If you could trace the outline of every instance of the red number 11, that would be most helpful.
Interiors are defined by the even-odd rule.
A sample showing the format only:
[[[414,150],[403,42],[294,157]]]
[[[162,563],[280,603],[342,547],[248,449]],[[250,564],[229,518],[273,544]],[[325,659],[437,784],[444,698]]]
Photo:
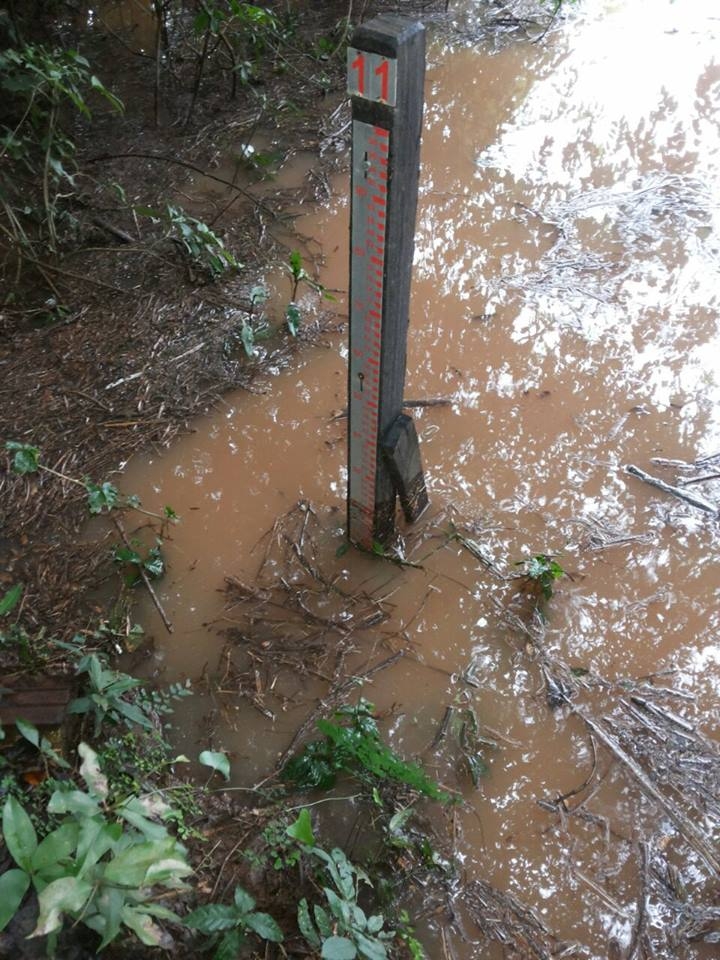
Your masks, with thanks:
[[[374,71],[375,75],[381,78],[381,91],[379,99],[386,101],[388,100],[389,86],[389,64],[387,60],[384,60]]]
[[[359,52],[357,57],[350,63],[351,69],[357,70],[357,89],[359,94],[363,96],[365,92],[365,73],[364,56],[362,52]]]

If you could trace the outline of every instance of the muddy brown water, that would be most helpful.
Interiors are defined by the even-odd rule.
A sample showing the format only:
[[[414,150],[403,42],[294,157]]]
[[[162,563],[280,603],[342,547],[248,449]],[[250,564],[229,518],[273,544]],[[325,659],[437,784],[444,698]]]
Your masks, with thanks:
[[[520,40],[501,46],[463,40],[474,23],[472,4],[458,14],[456,33],[436,32],[430,45],[406,397],[450,397],[452,405],[415,410],[432,505],[419,527],[431,536],[448,529],[447,513],[476,522],[476,538],[504,571],[537,552],[556,553],[572,577],[559,582],[548,609],[547,642],[566,661],[615,681],[652,675],[693,697],[676,708],[716,737],[720,683],[718,522],[624,473],[631,462],[674,484],[679,473],[651,462],[656,457],[689,461],[720,452],[719,320],[720,20],[705,4],[623,2],[588,7],[541,43]],[[440,776],[450,775],[437,752],[428,751],[447,706],[470,704],[501,745],[486,756],[491,770],[478,791],[465,782],[466,807],[458,817],[457,854],[465,878],[482,877],[528,902],[559,935],[582,944],[581,956],[606,958],[611,937],[628,946],[638,890],[629,840],[674,832],[615,767],[591,806],[629,841],[607,849],[597,829],[563,833],[537,802],[581,784],[590,766],[587,736],[577,720],[547,708],[540,674],[509,639],[498,610],[512,604],[513,591],[455,543],[431,554],[421,570],[396,568],[352,551],[336,559],[344,519],[345,421],[332,418],[346,405],[346,341],[331,335],[290,369],[269,377],[265,394],[229,396],[169,451],[130,463],[121,484],[150,504],[170,503],[182,518],[165,547],[170,572],[157,589],[176,629],[168,637],[149,603],[140,602],[140,619],[154,642],[149,670],[166,680],[218,673],[226,574],[252,582],[272,523],[301,499],[313,502],[321,523],[322,563],[350,590],[358,585],[391,598],[392,618],[372,640],[386,656],[405,628],[414,651],[362,690],[389,717],[385,729],[397,750],[421,754]],[[244,702],[200,696],[176,721],[185,751],[208,745],[202,717],[213,716],[213,744],[232,753],[235,784],[252,784],[267,773],[320,693],[301,677],[285,677],[272,703],[273,721]],[[331,203],[297,220],[298,233],[313,239],[323,284],[342,290],[347,284],[348,176],[339,176]],[[470,927],[452,940],[459,957],[477,956]],[[276,304],[289,296],[289,282],[279,273],[268,278]],[[711,957],[711,946],[678,947],[683,958]],[[602,547],[597,529],[612,530],[619,541]],[[431,956],[442,948],[430,929]]]

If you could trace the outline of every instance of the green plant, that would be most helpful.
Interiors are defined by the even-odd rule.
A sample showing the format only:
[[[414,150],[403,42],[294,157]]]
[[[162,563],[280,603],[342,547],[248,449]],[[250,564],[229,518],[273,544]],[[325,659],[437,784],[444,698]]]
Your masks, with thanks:
[[[176,241],[192,263],[202,268],[214,279],[232,269],[239,269],[241,265],[207,224],[187,214],[179,207],[167,205],[163,218],[170,227],[170,237]]]
[[[84,742],[77,748],[81,758],[80,773],[87,789],[83,790],[70,783],[54,791],[47,806],[48,813],[63,816],[61,823],[40,842],[27,812],[15,797],[9,796],[4,805],[2,831],[6,848],[17,866],[0,876],[0,929],[4,928],[17,912],[31,884],[38,896],[39,916],[30,937],[48,936],[48,953],[54,954],[58,936],[66,917],[88,927],[100,935],[100,951],[118,936],[123,925],[148,946],[168,946],[168,937],[155,920],[177,920],[177,915],[157,902],[156,888],[175,889],[184,887],[182,880],[193,871],[186,861],[186,850],[170,835],[161,821],[167,817],[169,806],[157,796],[131,797],[114,806],[108,805],[108,782],[100,767],[95,752]]]
[[[137,704],[127,700],[125,695],[143,685],[141,681],[126,674],[106,668],[96,654],[89,654],[81,659],[77,666],[78,675],[87,674],[86,694],[72,700],[68,707],[68,712],[74,714],[91,714],[95,721],[94,736],[98,735],[103,723],[107,721],[114,723],[123,722],[129,726],[137,725],[146,730],[152,730],[152,723],[144,711]]]
[[[308,809],[303,808],[298,818],[290,825],[286,814],[268,822],[260,834],[263,846],[258,845],[254,848],[248,848],[243,851],[243,858],[254,868],[265,868],[269,865],[276,871],[286,870],[297,865],[301,857],[301,844],[313,845],[315,843]]]
[[[292,283],[290,301],[286,308],[285,316],[287,327],[292,336],[296,336],[298,332],[302,318],[301,310],[296,301],[300,284],[304,283],[313,290],[321,294],[326,299],[331,300],[335,299],[322,284],[316,281],[308,274],[303,265],[301,254],[297,249],[290,252],[287,267]]]
[[[193,114],[207,60],[212,50],[219,48],[225,56],[231,76],[231,98],[236,96],[238,79],[244,84],[250,84],[256,79],[259,57],[264,52],[269,36],[281,37],[280,22],[271,10],[236,0],[199,0],[200,9],[193,23],[195,34],[202,39],[201,47],[196,56],[196,67],[190,103],[185,122],[189,122]]]
[[[112,558],[117,564],[126,566],[125,581],[128,587],[134,586],[142,581],[142,570],[150,580],[156,580],[162,577],[165,571],[165,561],[161,548],[162,540],[157,537],[155,546],[147,548],[138,540],[131,541],[130,546],[120,545],[114,545],[112,552]],[[144,555],[139,551],[144,550]]]
[[[248,931],[253,932],[263,939],[271,942],[280,943],[283,939],[283,935],[276,921],[269,914],[255,911],[255,901],[242,887],[236,886],[232,904],[208,904],[198,908],[189,914],[184,921],[187,926],[211,937],[211,945],[214,949],[214,960],[234,960],[247,938]]]
[[[221,751],[204,750],[200,753],[198,758],[200,763],[211,768],[212,770],[220,773],[226,781],[230,779],[230,763],[226,754]]]
[[[122,110],[122,104],[91,71],[88,61],[75,50],[52,50],[44,46],[27,44],[0,52],[0,85],[8,102],[14,102],[15,112],[19,119],[14,128],[4,127],[0,141],[0,158],[7,156],[11,163],[7,172],[0,173],[0,197],[8,224],[7,232],[19,244],[32,250],[32,245],[21,221],[37,215],[22,192],[22,179],[17,176],[19,169],[40,177],[42,186],[42,217],[48,246],[54,251],[57,245],[57,222],[59,187],[62,180],[74,187],[74,144],[63,132],[60,126],[61,110],[67,102],[87,118],[91,116],[86,97],[88,89],[101,95],[116,110]]]
[[[422,945],[414,935],[414,929],[410,924],[410,918],[407,910],[402,910],[399,915],[398,922],[397,936],[405,945],[412,960],[427,960],[427,956]]]
[[[94,736],[98,735],[104,722],[123,723],[129,727],[136,725],[148,731],[154,730],[152,715],[172,712],[169,700],[181,698],[190,694],[187,684],[172,684],[167,691],[148,692],[141,690],[143,682],[127,674],[109,669],[97,654],[90,654],[81,658],[77,666],[78,675],[87,674],[86,691],[68,705],[68,712],[75,714],[91,714],[95,721]],[[138,691],[134,702],[126,698],[131,691]]]
[[[204,839],[204,835],[192,826],[192,821],[201,817],[202,811],[199,801],[205,791],[203,787],[178,780],[173,774],[176,765],[190,762],[186,756],[175,754],[160,732],[156,731],[138,733],[132,730],[121,735],[111,736],[97,747],[98,761],[108,780],[109,794],[114,802],[120,803],[134,795],[164,794],[172,796],[172,806],[166,814],[165,821],[173,825],[180,839],[192,838],[198,840]]]
[[[419,765],[402,760],[382,741],[373,714],[374,706],[362,697],[357,705],[343,707],[334,713],[336,722],[322,719],[316,725],[325,738],[309,742],[300,754],[289,761],[283,769],[283,777],[293,782],[302,789],[313,788],[329,789],[334,783],[340,771],[351,773],[374,784],[388,782],[407,785],[434,800],[450,802],[451,796],[430,779]]]
[[[387,956],[387,946],[395,937],[395,931],[384,929],[385,919],[382,914],[367,915],[358,902],[361,884],[373,886],[366,872],[349,861],[342,850],[335,848],[329,853],[317,846],[304,847],[305,854],[320,860],[324,876],[333,884],[322,887],[327,907],[313,904],[312,915],[307,899],[303,898],[298,905],[298,925],[302,934],[313,949],[320,950],[320,956],[326,960],[353,960],[358,956],[371,960],[384,960]]]
[[[267,289],[261,285],[255,285],[250,292],[250,308],[248,312],[240,314],[240,322],[234,330],[224,345],[225,354],[231,357],[239,342],[248,358],[254,357],[257,352],[256,341],[269,338],[270,329],[263,307],[268,297]]]
[[[550,555],[542,553],[530,558],[516,562],[516,566],[524,566],[523,578],[538,598],[547,601],[552,597],[554,583],[566,573],[561,565]]]
[[[55,751],[50,742],[46,737],[42,736],[38,730],[33,724],[18,717],[15,721],[15,726],[22,737],[38,749],[46,765],[48,760],[53,763],[58,767],[65,769],[69,769],[69,765],[66,760]]]
[[[221,238],[217,236],[207,224],[189,215],[180,207],[167,204],[164,211],[144,206],[133,206],[134,213],[147,217],[154,223],[164,223],[167,229],[166,235],[176,244],[190,265],[200,269],[213,280],[231,270],[238,269],[242,266],[225,246]]]

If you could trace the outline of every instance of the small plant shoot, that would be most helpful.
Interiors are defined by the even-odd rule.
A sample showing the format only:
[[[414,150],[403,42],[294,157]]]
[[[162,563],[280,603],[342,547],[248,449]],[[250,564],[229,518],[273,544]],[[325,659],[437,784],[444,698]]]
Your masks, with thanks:
[[[524,567],[523,578],[536,596],[538,600],[549,601],[553,595],[555,582],[565,575],[565,571],[552,555],[542,553],[521,561],[517,561],[515,565]]]

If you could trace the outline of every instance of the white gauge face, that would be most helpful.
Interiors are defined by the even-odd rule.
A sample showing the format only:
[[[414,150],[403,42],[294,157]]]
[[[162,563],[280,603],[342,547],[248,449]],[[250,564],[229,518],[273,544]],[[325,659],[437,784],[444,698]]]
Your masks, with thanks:
[[[382,127],[353,120],[353,139],[351,231],[350,336],[349,378],[349,537],[357,544],[372,549],[377,460],[386,236],[388,169],[390,132]]]
[[[351,96],[355,96],[392,106],[396,106],[397,84],[397,60],[373,53],[350,47],[347,52],[348,92]]]

